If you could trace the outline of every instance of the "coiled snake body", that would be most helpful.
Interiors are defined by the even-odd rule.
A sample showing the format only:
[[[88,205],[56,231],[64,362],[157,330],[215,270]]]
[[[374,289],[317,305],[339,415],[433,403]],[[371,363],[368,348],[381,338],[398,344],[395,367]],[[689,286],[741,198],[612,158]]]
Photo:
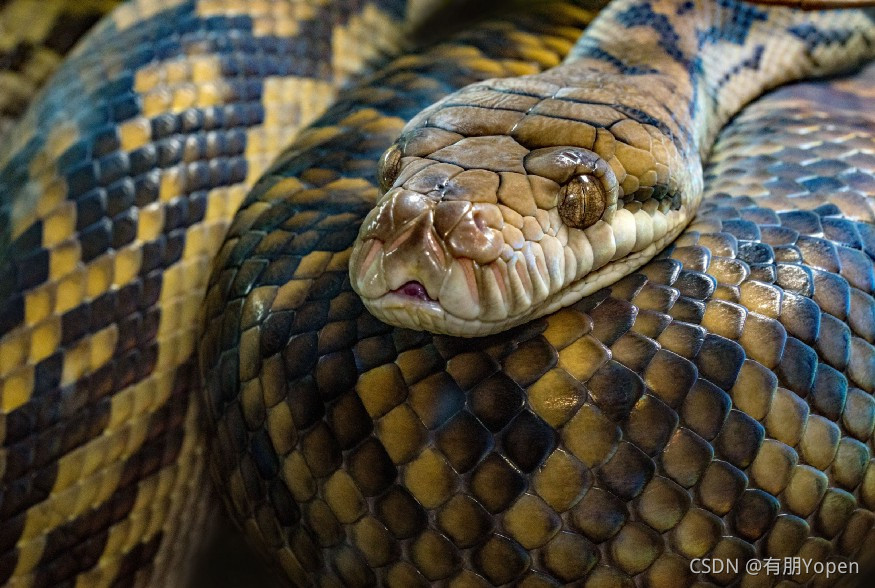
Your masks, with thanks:
[[[538,73],[567,53],[589,13],[566,3],[536,7],[534,15],[482,27],[424,53],[400,58],[339,101],[288,148],[244,200],[245,193],[299,123],[312,118],[347,72],[399,43],[398,22],[420,18],[397,3],[139,2],[118,9],[67,62],[0,155],[3,222],[1,340],[0,574],[13,585],[171,584],[204,517],[206,457],[232,512],[245,530],[295,583],[327,585],[482,585],[776,583],[781,577],[693,574],[690,559],[800,556],[816,561],[864,560],[871,555],[875,478],[869,455],[875,418],[875,300],[871,118],[817,110],[819,97],[859,108],[870,91],[864,82],[836,82],[751,107],[725,135],[706,174],[697,160],[733,111],[770,85],[851,65],[872,56],[874,26],[868,11],[807,14],[735,3],[621,2],[610,6],[572,52],[590,74],[550,71],[532,88],[490,81],[413,118],[447,91],[488,77]],[[475,242],[484,229],[500,231],[503,244],[542,242],[545,253],[516,300],[549,300],[563,284],[608,267],[637,267],[657,252],[638,234],[659,232],[629,217],[694,211],[702,181],[708,188],[694,222],[657,259],[602,290],[577,290],[573,305],[541,319],[549,303],[506,332],[474,340],[390,327],[370,315],[352,289],[361,255],[351,252],[362,221],[378,200],[376,160],[410,118],[396,170],[391,150],[381,168],[390,220],[366,224],[362,237],[398,245],[396,297],[433,302],[432,272],[408,253],[435,233],[447,243],[424,251],[478,261],[462,284],[483,285],[491,242]],[[528,151],[575,146],[587,177],[612,179],[574,187],[535,156],[498,157],[492,148],[445,150],[503,127]],[[560,281],[545,237],[586,231],[608,209],[618,220],[609,240],[590,235],[590,268],[576,276],[578,258],[566,256]],[[433,200],[457,211],[444,229],[420,230],[421,201],[397,197],[417,181],[415,157],[439,160],[444,173],[418,180],[443,192]],[[590,197],[605,196],[600,214],[559,212],[558,189]],[[682,227],[671,221],[661,230],[667,244]],[[190,356],[197,347],[203,382],[199,386]],[[200,418],[206,422],[208,452],[200,441]],[[806,583],[814,575],[802,571],[786,579]],[[570,214],[583,228],[558,228]],[[492,194],[479,190],[505,172]],[[459,114],[489,104],[494,113]],[[560,93],[571,79],[579,94]],[[202,411],[191,396],[201,386]],[[231,212],[243,204],[224,238]],[[630,251],[648,251],[628,264]]]

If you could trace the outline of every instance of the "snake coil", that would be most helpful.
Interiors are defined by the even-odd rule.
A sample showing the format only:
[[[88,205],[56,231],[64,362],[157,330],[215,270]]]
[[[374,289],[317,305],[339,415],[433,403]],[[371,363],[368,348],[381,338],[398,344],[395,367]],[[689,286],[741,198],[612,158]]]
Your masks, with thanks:
[[[340,85],[373,58],[400,50],[405,28],[424,17],[419,2],[240,2],[233,0],[133,0],[112,13],[68,59],[0,151],[0,580],[16,586],[176,584],[207,516],[207,464],[239,526],[299,585],[655,585],[752,582],[752,577],[692,572],[694,558],[802,557],[814,561],[867,562],[875,534],[875,470],[870,457],[875,415],[875,304],[872,119],[864,111],[872,76],[790,88],[745,110],[724,132],[706,169],[697,164],[733,112],[768,86],[864,61],[874,51],[872,11],[816,13],[719,2],[623,0],[611,5],[578,42],[593,13],[569,1],[535,6],[530,13],[480,25],[430,49],[397,58],[345,91],[319,118]],[[429,269],[407,254],[433,230],[401,219],[421,202],[396,196],[416,183],[440,185],[440,208],[455,212],[432,251],[456,256],[485,226],[500,233],[503,245],[539,242],[544,255],[532,255],[526,297],[552,301],[505,332],[469,340],[394,327],[375,319],[355,292],[356,239],[363,223],[379,234],[405,225],[393,287],[412,300],[432,297]],[[584,256],[566,256],[560,280],[550,238],[603,227],[615,222],[614,238],[592,238],[591,257],[624,262],[600,266],[591,290],[551,291]],[[691,211],[702,201],[691,225],[666,228],[665,242],[632,259],[640,213]],[[506,127],[522,150],[514,169],[495,168],[496,155],[477,141]],[[555,146],[588,170],[570,184],[555,176]],[[458,282],[478,287],[495,274],[474,265]],[[590,106],[582,117],[549,101],[562,96]],[[596,141],[578,145],[563,125],[589,128]],[[392,212],[390,225],[369,222],[371,210]],[[800,572],[793,581],[825,583],[836,579]],[[668,174],[635,168],[645,155]],[[492,78],[534,75],[534,86]],[[552,201],[559,187],[584,201]],[[444,167],[433,178],[416,157]],[[600,90],[586,86],[585,77],[601,76]],[[485,255],[491,240],[463,258]]]

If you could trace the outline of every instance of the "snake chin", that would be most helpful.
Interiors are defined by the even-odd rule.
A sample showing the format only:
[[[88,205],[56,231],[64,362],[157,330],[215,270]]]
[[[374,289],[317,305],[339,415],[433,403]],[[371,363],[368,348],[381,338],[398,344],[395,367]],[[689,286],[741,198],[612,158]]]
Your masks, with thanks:
[[[450,313],[437,301],[412,298],[408,295],[391,291],[377,298],[364,299],[365,306],[372,315],[383,322],[404,328],[426,331],[438,334],[465,337],[474,337],[485,336],[507,328],[511,325],[498,325],[485,321],[458,317]]]

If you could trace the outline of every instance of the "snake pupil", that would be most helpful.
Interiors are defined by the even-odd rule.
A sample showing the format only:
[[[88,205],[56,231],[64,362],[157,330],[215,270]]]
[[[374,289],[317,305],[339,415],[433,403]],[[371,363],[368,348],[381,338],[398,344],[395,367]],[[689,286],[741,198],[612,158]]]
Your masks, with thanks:
[[[604,189],[598,180],[588,175],[581,175],[573,178],[563,185],[560,191],[559,213],[564,223],[570,227],[580,229],[584,229],[596,223],[601,217],[605,210],[606,196]]]

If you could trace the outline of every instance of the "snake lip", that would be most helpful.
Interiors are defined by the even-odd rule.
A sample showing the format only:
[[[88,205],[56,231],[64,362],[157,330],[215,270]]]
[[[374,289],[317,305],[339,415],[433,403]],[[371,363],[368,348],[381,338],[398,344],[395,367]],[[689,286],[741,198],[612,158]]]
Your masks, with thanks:
[[[417,281],[409,281],[400,287],[390,291],[390,293],[407,298],[409,298],[423,302],[437,302],[429,296],[424,285]]]

